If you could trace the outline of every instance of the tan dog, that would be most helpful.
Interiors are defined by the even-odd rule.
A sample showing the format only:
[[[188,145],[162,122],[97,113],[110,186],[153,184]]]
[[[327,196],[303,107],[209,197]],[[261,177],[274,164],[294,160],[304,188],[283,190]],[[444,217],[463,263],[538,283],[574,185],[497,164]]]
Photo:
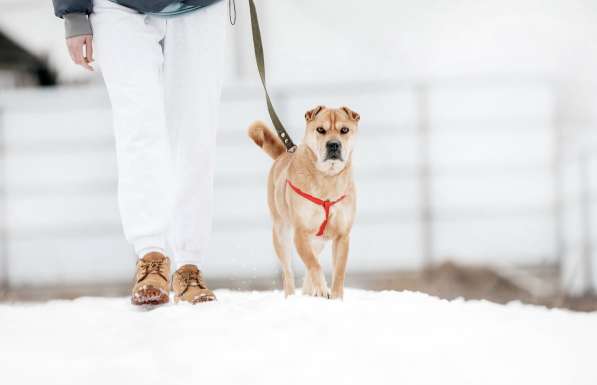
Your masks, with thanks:
[[[291,235],[294,239],[297,251],[307,270],[303,286],[303,293],[314,296],[330,298],[330,293],[318,257],[326,241],[333,241],[333,273],[331,298],[342,298],[349,245],[349,237],[355,215],[356,199],[351,163],[354,138],[358,129],[359,115],[346,107],[335,109],[319,106],[305,113],[306,128],[303,140],[294,153],[287,153],[281,141],[261,122],[253,123],[248,132],[253,141],[275,160],[268,177],[268,203],[273,221],[273,244],[282,266],[285,296],[293,294],[295,289],[293,273],[291,269]]]

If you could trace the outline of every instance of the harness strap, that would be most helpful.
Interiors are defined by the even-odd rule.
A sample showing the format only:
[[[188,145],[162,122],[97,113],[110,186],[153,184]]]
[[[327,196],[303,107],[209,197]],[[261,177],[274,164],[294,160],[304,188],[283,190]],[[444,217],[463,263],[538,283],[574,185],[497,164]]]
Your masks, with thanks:
[[[322,236],[328,223],[329,217],[330,208],[337,203],[344,199],[346,196],[344,193],[341,197],[334,201],[327,200],[323,200],[307,193],[301,190],[297,187],[289,180],[287,180],[288,185],[299,195],[312,202],[313,203],[323,207],[325,215],[324,220],[321,224],[317,233],[316,232],[316,236]]]
[[[296,149],[296,145],[294,144],[280,120],[274,108],[269,95],[266,85],[265,67],[263,46],[259,24],[254,0],[249,0],[250,11],[252,32],[253,42],[257,67],[266,97],[268,112],[270,116],[271,120],[280,139],[282,141],[288,152],[293,153]]]

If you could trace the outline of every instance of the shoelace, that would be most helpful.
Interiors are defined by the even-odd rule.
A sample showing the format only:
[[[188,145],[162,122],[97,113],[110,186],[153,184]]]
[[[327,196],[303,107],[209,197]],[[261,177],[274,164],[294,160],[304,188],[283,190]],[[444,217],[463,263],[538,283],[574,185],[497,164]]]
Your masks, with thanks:
[[[168,281],[163,271],[164,261],[153,261],[145,262],[147,261],[142,261],[139,267],[142,272],[142,276],[136,281],[139,282],[145,279],[148,275],[153,273],[158,275],[166,281]]]
[[[180,294],[184,294],[190,287],[197,287],[201,289],[208,289],[203,281],[201,274],[199,270],[192,270],[190,271],[186,271],[178,273],[181,280],[184,286],[184,288]]]

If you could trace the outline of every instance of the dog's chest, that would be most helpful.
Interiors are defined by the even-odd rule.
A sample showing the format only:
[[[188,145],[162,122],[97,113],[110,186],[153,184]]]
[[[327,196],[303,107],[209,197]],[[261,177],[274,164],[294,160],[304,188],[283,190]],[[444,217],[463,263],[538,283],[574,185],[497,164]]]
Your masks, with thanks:
[[[318,233],[321,230],[323,230],[323,237],[331,233],[337,233],[346,226],[346,211],[348,208],[349,203],[348,199],[339,201],[334,204],[330,204],[327,209],[327,218],[326,215],[326,207],[320,204],[318,204],[299,196],[294,196],[292,205],[295,217],[297,215],[302,226],[314,234]],[[325,197],[331,202],[338,198],[332,197]]]

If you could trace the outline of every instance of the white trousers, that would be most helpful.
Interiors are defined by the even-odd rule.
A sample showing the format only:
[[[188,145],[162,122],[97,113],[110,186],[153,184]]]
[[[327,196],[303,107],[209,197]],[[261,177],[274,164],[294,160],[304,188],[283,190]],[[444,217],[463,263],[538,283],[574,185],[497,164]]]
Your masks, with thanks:
[[[139,257],[152,250],[162,250],[173,257],[178,264],[191,263],[197,264],[207,254],[212,222],[214,160],[225,41],[226,13],[225,0],[203,9],[175,17],[147,16],[106,0],[94,0],[94,12],[90,17],[94,35],[95,56],[104,78],[112,106],[118,166],[118,191],[120,212],[125,235]]]

